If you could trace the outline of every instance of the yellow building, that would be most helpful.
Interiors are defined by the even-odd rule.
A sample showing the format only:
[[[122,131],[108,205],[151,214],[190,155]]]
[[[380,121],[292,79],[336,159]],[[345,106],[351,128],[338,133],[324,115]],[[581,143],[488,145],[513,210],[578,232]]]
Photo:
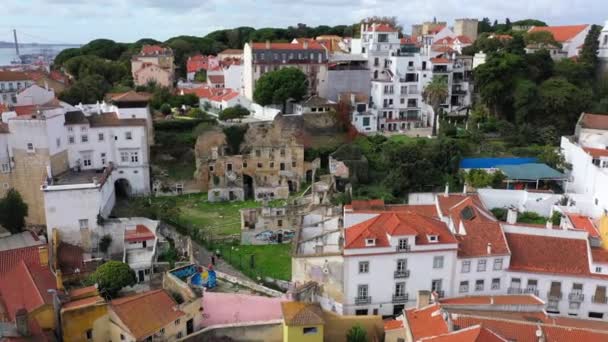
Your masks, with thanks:
[[[109,321],[108,306],[104,299],[100,297],[97,288],[93,286],[73,290],[69,292],[70,301],[63,305],[60,312],[61,316],[63,341],[67,342],[78,341],[108,341],[109,332],[108,327]]]
[[[602,247],[603,249],[608,250],[608,215],[604,215],[600,218],[599,225],[600,235],[602,243]]]
[[[322,342],[324,339],[324,326],[325,322],[323,318],[323,312],[319,304],[315,304],[300,302],[281,302],[283,317],[283,342]]]

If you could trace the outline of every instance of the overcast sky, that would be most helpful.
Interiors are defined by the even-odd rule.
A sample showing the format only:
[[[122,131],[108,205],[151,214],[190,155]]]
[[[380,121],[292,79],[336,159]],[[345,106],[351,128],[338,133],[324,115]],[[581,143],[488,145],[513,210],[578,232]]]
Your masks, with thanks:
[[[470,17],[477,18],[487,17],[501,21],[507,16],[513,21],[526,18],[537,18],[554,25],[590,23],[603,24],[608,18],[608,0],[602,0],[0,0],[0,40],[12,40],[11,28],[16,28],[22,42],[59,42],[84,43],[97,38],[107,38],[124,42],[131,42],[144,37],[162,40],[178,35],[191,35],[202,36],[214,30],[240,26],[265,27],[285,27],[299,23],[304,23],[310,26],[348,24],[354,23],[367,16],[378,15],[396,16],[408,33],[412,24],[435,17],[452,25],[454,18]]]

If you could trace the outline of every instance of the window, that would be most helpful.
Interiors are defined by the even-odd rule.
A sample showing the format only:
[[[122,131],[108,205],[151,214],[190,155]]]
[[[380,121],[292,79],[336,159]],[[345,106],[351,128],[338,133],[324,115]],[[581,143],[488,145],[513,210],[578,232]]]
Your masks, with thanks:
[[[283,171],[285,170],[285,163],[280,163],[280,170]]]
[[[126,163],[129,161],[129,152],[123,151],[121,151],[120,154],[121,158],[121,162]]]
[[[595,269],[596,274],[597,273],[601,273],[602,271],[602,267],[597,266]],[[596,201],[597,203],[597,198]]]
[[[274,162],[270,162],[270,168],[274,168]]]
[[[27,151],[29,152],[33,152],[34,150],[34,148],[33,143],[27,143]]]
[[[75,137],[73,136],[68,136],[68,144],[74,144],[75,142]]]
[[[88,341],[92,340],[93,336],[93,332],[92,329],[88,329],[86,332],[86,338]]]
[[[294,169],[297,165],[298,164],[294,161],[293,163],[292,161],[292,167],[294,167]]]
[[[399,239],[398,242],[398,248],[400,251],[409,250],[408,239]]]
[[[442,256],[435,256],[433,260],[433,268],[438,269],[443,268],[444,261],[444,257]]]
[[[467,293],[469,290],[469,282],[467,281],[462,281],[460,282],[459,291],[461,293]]]
[[[475,291],[483,291],[484,289],[484,280],[482,279],[480,280],[476,280],[475,285]]]
[[[478,260],[477,267],[477,272],[485,272],[486,270],[486,260],[484,259],[480,259],[482,260]]]
[[[106,153],[102,153],[100,154],[101,158],[101,163],[102,165],[106,165]]]
[[[164,328],[161,328],[159,332],[161,335],[164,335],[165,331]]]
[[[366,246],[375,246],[375,239],[371,238],[370,239],[366,239]]]
[[[438,236],[436,235],[427,235],[428,241],[432,243],[438,242]]]
[[[464,261],[463,260],[462,265],[461,273],[469,273],[470,271],[471,261]]]
[[[500,288],[500,278],[494,278],[492,279],[491,288],[493,290],[499,290]]]
[[[402,297],[400,296],[405,296],[405,282],[400,282],[395,284],[395,296]]]
[[[128,131],[129,132],[125,132],[125,139],[128,140],[132,140],[132,132]]]
[[[441,291],[442,285],[442,280],[440,279],[435,279],[437,280],[432,280],[432,284],[431,289],[433,291],[437,291],[437,292]]]
[[[81,142],[83,143],[87,143],[88,141],[88,135],[84,134],[82,135],[81,136]]]
[[[503,266],[503,259],[501,258],[496,258],[498,259],[494,259],[493,271],[494,270],[502,270]]]
[[[182,338],[183,335],[182,332],[180,332],[177,334],[177,338]]]
[[[406,271],[407,265],[407,260],[405,259],[398,259],[397,262],[397,270],[398,272],[402,272]]]
[[[316,327],[303,327],[303,334],[306,335],[317,334],[317,332],[318,332]]]
[[[2,173],[6,173],[10,172],[10,164],[8,163],[4,163],[1,165],[1,169]]]
[[[91,167],[92,165],[92,160],[91,153],[83,153],[82,156],[83,162],[83,166],[86,167]]]
[[[229,163],[226,165],[227,171],[232,171],[233,169],[232,170],[232,165],[233,164]]]
[[[82,132],[86,132],[87,131],[87,127],[85,126],[81,126],[81,130]]]
[[[104,141],[104,133],[98,133],[98,141]]]
[[[359,273],[369,273],[369,262],[367,261],[363,261],[359,262]]]
[[[278,220],[277,222],[277,226],[282,227],[282,220]]]
[[[80,229],[87,229],[89,227],[88,223],[88,219],[79,219],[79,225]]]
[[[247,162],[243,162],[242,166],[243,168],[247,168]]]
[[[363,124],[361,125],[365,126],[369,126],[370,124],[370,118],[368,117],[364,117],[363,120]]]
[[[580,304],[582,304],[578,301],[570,301],[569,304],[569,309],[573,310],[577,310],[580,309]]]
[[[357,298],[367,298],[368,296],[368,285],[358,285],[357,292]]]
[[[176,326],[180,324],[180,319],[178,319],[174,321],[174,325]]]
[[[285,149],[280,149],[280,155],[281,157],[285,157],[286,153]]]
[[[121,341],[125,340],[125,336],[122,334],[120,334],[120,339]]]
[[[60,148],[61,144],[61,138],[56,138],[56,147],[59,148]]]
[[[259,150],[255,150],[255,153],[256,157],[261,157],[261,151]]]
[[[130,156],[131,158],[131,162],[133,163],[137,163],[139,162],[138,153],[137,151],[133,151],[135,152],[131,152]]]
[[[263,164],[261,163],[257,163],[257,168],[262,168],[263,166]]]

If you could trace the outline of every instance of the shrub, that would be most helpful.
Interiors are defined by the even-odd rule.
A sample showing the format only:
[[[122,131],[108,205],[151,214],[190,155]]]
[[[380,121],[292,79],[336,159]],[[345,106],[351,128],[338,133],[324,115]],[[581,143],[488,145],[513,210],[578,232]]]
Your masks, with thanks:
[[[98,267],[96,271],[90,276],[90,281],[97,284],[101,293],[114,298],[122,288],[126,286],[133,286],[136,282],[135,272],[130,268],[128,264],[122,262],[111,260]]]
[[[249,115],[251,113],[247,109],[239,105],[236,106],[224,109],[219,115],[219,119],[223,121],[232,119],[236,119],[244,117]]]
[[[172,110],[170,105],[168,103],[164,103],[160,108],[161,113],[165,114],[163,115],[167,115],[171,114]]]

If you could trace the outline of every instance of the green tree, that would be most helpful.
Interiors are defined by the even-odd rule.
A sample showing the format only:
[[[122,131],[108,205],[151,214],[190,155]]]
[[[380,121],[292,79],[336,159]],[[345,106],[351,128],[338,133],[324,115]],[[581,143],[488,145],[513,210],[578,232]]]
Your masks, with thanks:
[[[171,114],[172,110],[170,105],[168,103],[164,103],[160,108],[161,113],[165,115],[167,115]]]
[[[448,90],[447,81],[444,77],[434,76],[430,83],[428,83],[423,92],[423,96],[428,104],[432,107],[434,112],[432,130],[432,135],[435,136],[437,135],[437,121],[440,114],[441,109],[440,105],[445,102],[448,95]]]
[[[551,78],[541,84],[539,88],[540,99],[540,103],[545,114],[546,123],[556,124],[562,133],[571,131],[581,113],[590,107],[592,100],[592,92],[590,88],[583,88],[575,85],[562,78]]]
[[[492,31],[492,28],[491,23],[489,18],[485,17],[480,21],[478,23],[478,32],[479,34]]]
[[[222,111],[219,115],[219,119],[223,121],[233,119],[241,118],[249,115],[251,113],[247,109],[239,105],[235,105],[237,106],[227,108],[223,110]]]
[[[10,189],[2,200],[0,200],[0,224],[12,233],[18,233],[22,231],[25,226],[25,218],[28,214],[28,205],[23,200],[19,192],[14,189]]]
[[[246,133],[248,129],[248,125],[235,125],[229,126],[224,128],[223,131],[226,137],[226,142],[230,149],[230,154],[238,154],[240,151],[240,146],[244,139]]]
[[[537,85],[533,82],[529,80],[521,80],[517,82],[514,93],[514,99],[515,121],[518,124],[522,124],[534,120],[534,115],[539,111],[539,105],[538,101],[539,93]]]
[[[207,72],[205,69],[201,69],[195,73],[194,80],[194,81],[203,83],[206,82],[207,78]]]
[[[349,342],[367,342],[367,333],[364,327],[359,324],[356,324],[348,330],[346,337],[346,341]]]
[[[585,63],[576,62],[570,59],[565,58],[561,60],[555,64],[555,68],[554,76],[562,77],[571,83],[580,86],[591,86],[593,83],[593,78],[594,74],[593,70],[591,66]]]
[[[136,282],[135,272],[130,268],[128,264],[122,262],[111,260],[98,267],[94,273],[90,277],[90,281],[97,284],[101,293],[110,297],[111,298],[115,297],[121,289],[127,286],[133,286]]]
[[[509,53],[520,55],[522,56],[525,55],[525,42],[522,34],[513,34],[512,39],[508,40],[506,44],[506,51]],[[493,39],[496,40],[500,40],[498,39]]]
[[[476,86],[480,91],[481,98],[484,104],[486,104],[493,114],[497,116],[503,116],[509,110],[512,103],[512,94],[517,80],[525,69],[525,65],[523,57],[518,55],[506,53],[497,53],[489,56],[486,63],[477,67],[474,72]]]
[[[59,95],[59,99],[73,105],[77,105],[79,103],[94,103],[99,100],[103,99],[104,95],[109,91],[110,87],[109,83],[100,75],[88,75],[78,80]]]
[[[105,234],[101,239],[99,243],[99,248],[102,253],[106,254],[112,242],[112,236],[108,234]]]
[[[540,83],[545,80],[553,76],[554,70],[554,62],[550,55],[549,51],[542,49],[529,54],[525,54],[524,58],[525,60],[526,73],[525,77],[532,80],[537,83]]]
[[[529,32],[525,34],[524,39],[527,45],[530,44],[538,44],[542,46],[550,46],[561,47],[561,44],[556,41],[552,33],[548,31],[532,31],[534,32]]]
[[[594,71],[596,70],[598,63],[598,56],[597,56],[599,48],[599,38],[601,33],[602,27],[598,25],[592,25],[591,28],[586,37],[582,48],[578,60],[582,63],[589,65],[591,70]]]
[[[512,23],[513,26],[546,26],[548,25],[544,22],[539,20],[533,19],[525,19],[523,20],[519,20]]]
[[[306,76],[303,72],[296,68],[289,67],[269,72],[265,74],[257,81],[253,97],[257,103],[264,106],[272,104],[282,104],[284,113],[286,110],[286,105],[288,100],[292,99],[299,102],[307,93],[308,83]]]

